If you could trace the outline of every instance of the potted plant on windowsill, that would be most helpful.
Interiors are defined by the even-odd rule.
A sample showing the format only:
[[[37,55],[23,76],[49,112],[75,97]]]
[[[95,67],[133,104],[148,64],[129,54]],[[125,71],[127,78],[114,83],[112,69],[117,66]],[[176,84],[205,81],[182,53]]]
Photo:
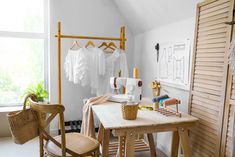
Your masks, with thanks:
[[[46,100],[48,97],[48,93],[44,87],[43,83],[41,82],[35,85],[35,84],[30,85],[26,90],[24,94],[25,95],[31,94],[35,94],[37,96],[37,100],[40,102],[46,102]]]

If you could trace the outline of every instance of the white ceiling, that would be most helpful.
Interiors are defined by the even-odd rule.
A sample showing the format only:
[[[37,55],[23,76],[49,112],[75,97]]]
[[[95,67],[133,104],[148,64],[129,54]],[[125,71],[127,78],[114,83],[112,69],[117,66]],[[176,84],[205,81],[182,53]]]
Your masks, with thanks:
[[[196,4],[203,0],[113,0],[115,5],[116,5],[121,14],[126,21],[127,24],[131,29],[134,34],[138,34],[152,29],[157,27],[163,25],[177,21],[192,17],[195,15],[196,9]]]

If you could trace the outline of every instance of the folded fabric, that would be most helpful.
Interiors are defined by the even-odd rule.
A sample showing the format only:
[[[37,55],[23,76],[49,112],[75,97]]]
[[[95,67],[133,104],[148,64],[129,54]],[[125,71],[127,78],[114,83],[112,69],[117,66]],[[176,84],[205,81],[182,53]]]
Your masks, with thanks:
[[[95,97],[93,97],[87,100],[87,101],[83,108],[83,116],[81,129],[81,133],[87,136],[89,136],[93,138],[96,138],[95,135],[94,118],[92,110],[92,105],[96,105],[101,104],[107,101],[107,100],[110,96],[110,94],[106,94],[106,95]]]

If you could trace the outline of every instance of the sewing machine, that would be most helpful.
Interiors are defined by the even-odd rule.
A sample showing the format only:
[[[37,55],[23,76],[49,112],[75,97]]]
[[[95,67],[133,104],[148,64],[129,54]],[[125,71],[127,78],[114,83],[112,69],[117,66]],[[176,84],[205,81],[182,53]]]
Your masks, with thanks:
[[[120,102],[125,102],[129,101],[136,102],[140,102],[140,101],[142,97],[141,93],[142,83],[141,79],[137,78],[133,78],[115,77],[111,77],[110,79],[110,83],[112,90],[113,88],[113,93],[114,95],[109,98],[109,101]],[[125,92],[124,94],[119,90],[124,86],[125,88]]]

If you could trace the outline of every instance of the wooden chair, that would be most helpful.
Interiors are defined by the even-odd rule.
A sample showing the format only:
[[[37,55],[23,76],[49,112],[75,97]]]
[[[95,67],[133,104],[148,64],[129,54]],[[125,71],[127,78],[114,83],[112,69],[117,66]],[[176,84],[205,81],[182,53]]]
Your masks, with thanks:
[[[29,99],[30,107],[36,112],[40,119],[39,124],[39,133],[40,153],[40,157],[50,156],[51,157],[80,157],[89,156],[98,157],[99,155],[99,142],[96,140],[87,136],[83,135],[79,133],[65,133],[64,119],[64,115],[63,113],[65,109],[63,105],[55,104],[40,104],[36,102],[34,102],[30,97]],[[59,115],[61,130],[61,135],[53,137],[48,134],[46,130],[47,127],[57,114]],[[47,114],[46,118],[40,118],[43,114]]]

